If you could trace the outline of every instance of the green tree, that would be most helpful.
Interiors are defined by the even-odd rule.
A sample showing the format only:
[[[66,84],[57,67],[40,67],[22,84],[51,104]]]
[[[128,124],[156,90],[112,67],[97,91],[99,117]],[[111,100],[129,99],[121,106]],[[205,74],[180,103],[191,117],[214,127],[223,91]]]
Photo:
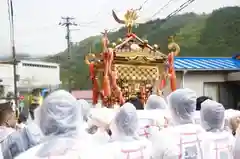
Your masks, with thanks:
[[[201,36],[199,43],[205,46],[205,51],[208,51],[209,56],[231,56],[240,50],[240,44],[239,46],[240,36],[240,7],[229,7],[227,8],[222,8],[213,12],[206,21],[206,25],[204,30],[202,31]]]
[[[138,27],[133,29],[133,32],[137,34],[140,38],[147,39],[150,45],[157,44],[159,45],[162,52],[167,53],[168,36],[176,35],[176,42],[180,45],[181,49],[180,56],[231,56],[240,50],[239,40],[240,41],[240,7],[229,7],[216,10],[212,13],[199,15],[193,13],[189,13],[175,16],[164,23],[162,19],[153,20],[144,24],[140,24]],[[56,55],[60,58],[59,62],[61,66],[61,81],[67,81],[71,75],[74,80],[74,88],[79,89],[87,89],[91,88],[91,81],[89,78],[89,71],[88,67],[84,62],[84,56],[90,52],[99,53],[102,51],[101,36],[98,35],[87,38],[71,47],[72,59],[67,61],[67,52],[66,50]],[[126,31],[125,27],[118,30],[118,31],[109,33],[108,39],[112,42],[116,42],[116,39],[125,37]],[[56,61],[56,56],[45,58],[49,61]]]

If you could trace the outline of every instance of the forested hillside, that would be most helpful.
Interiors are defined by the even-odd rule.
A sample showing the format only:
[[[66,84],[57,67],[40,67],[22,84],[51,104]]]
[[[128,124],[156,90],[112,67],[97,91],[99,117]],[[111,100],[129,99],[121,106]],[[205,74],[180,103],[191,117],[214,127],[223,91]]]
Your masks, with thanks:
[[[160,47],[162,52],[167,52],[167,44],[168,36],[176,35],[176,42],[180,45],[181,49],[180,56],[231,56],[240,51],[240,7],[226,7],[228,8],[223,8],[213,11],[212,14],[206,15],[205,14],[199,15],[192,13],[178,15],[168,20],[166,23],[162,24],[162,20],[158,19],[153,21],[150,21],[144,24],[140,24],[137,28],[134,28],[134,32],[140,37],[148,40],[150,44],[158,44]],[[90,81],[88,77],[88,67],[83,61],[84,55],[88,53],[90,49],[94,52],[101,52],[100,39],[99,35],[94,37],[90,37],[80,42],[71,48],[73,58],[71,60],[67,60],[67,55],[66,51],[62,52],[50,59],[52,61],[58,61],[61,65],[61,76],[63,83],[67,84],[68,79],[71,75],[73,79],[73,88],[78,88],[85,89],[90,87]],[[110,41],[114,41],[120,37],[123,37],[126,31],[123,27],[119,31],[111,33],[109,36]]]

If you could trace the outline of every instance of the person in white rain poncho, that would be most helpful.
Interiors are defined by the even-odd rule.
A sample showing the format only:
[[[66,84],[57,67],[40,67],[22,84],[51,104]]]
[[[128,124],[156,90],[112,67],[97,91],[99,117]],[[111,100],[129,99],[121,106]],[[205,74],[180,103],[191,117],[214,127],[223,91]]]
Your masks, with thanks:
[[[1,148],[1,145],[0,148],[0,159],[4,159]]]
[[[15,157],[20,154],[20,153],[25,151],[31,147],[36,145],[39,144],[42,138],[43,137],[39,128],[34,124],[30,124],[23,128],[16,128],[16,120],[14,111],[12,109],[8,103],[6,103],[0,105],[0,125],[1,123],[0,132],[0,145],[2,153],[1,154],[4,158],[5,159],[11,159]]]
[[[209,100],[207,100],[202,103],[202,107],[200,111],[201,119],[201,123],[202,127],[206,130],[206,132],[201,134],[202,145],[203,155],[204,153],[203,158],[216,159],[231,159],[232,157],[232,150],[233,144],[235,140],[232,134],[224,129],[224,113],[225,109],[222,104],[219,103],[215,101]]]
[[[96,123],[91,120],[95,120],[93,119],[92,118],[90,104],[86,101],[82,99],[77,101],[79,102],[81,108],[80,111],[82,112],[83,118],[83,126],[86,131],[87,132],[89,133],[88,136],[92,142],[95,142],[95,144],[102,144],[107,143],[110,138],[106,131],[103,127],[100,127],[103,125],[93,125]],[[100,108],[103,109],[108,109],[106,108]],[[96,109],[98,108],[94,108],[92,109]],[[99,113],[101,113],[100,110]],[[81,122],[80,124],[82,124]]]
[[[38,122],[41,129],[45,136],[45,138],[41,144],[36,146],[21,154],[15,159],[38,158],[67,158],[76,159],[80,157],[83,158],[89,158],[83,155],[90,151],[90,147],[89,143],[85,138],[84,130],[79,123],[83,123],[83,117],[80,113],[80,109],[79,104],[75,98],[68,92],[63,90],[57,90],[46,97],[38,111],[38,115],[35,117],[39,120]]]
[[[116,114],[115,118],[111,121],[110,128],[112,132],[111,140],[103,148],[99,149],[96,158],[107,159],[134,159],[138,158],[145,159],[150,159],[150,153],[152,149],[151,144],[147,139],[138,137],[137,133],[138,123],[138,118],[137,114],[136,109],[133,105],[129,103],[125,103],[119,110]]]
[[[225,126],[224,124],[225,130],[226,130],[230,132],[235,136],[237,131],[236,131],[238,126],[240,122],[240,111],[232,109],[229,109],[225,110]]]
[[[92,133],[92,139],[96,141],[95,142],[99,144],[103,144],[107,143],[110,139],[110,134],[108,134],[109,130],[109,125],[115,114],[114,111],[114,109],[110,109],[105,107],[103,108],[93,108],[91,109],[89,118],[88,123],[89,129],[88,127],[88,131],[91,135]]]
[[[3,157],[4,155],[4,159],[11,159],[17,156],[23,152],[34,146],[39,144],[40,143],[41,143],[43,136],[39,127],[32,123],[31,123],[27,125],[27,126],[20,130],[14,132],[7,137],[1,144],[2,152]]]
[[[160,96],[154,95],[150,95],[147,101],[145,106],[145,110],[137,110],[139,118],[139,130],[138,132],[140,136],[143,136],[149,139],[151,138],[152,133],[158,132],[162,129],[167,127],[169,119],[167,118],[169,117],[168,112],[166,109],[167,107],[165,100]]]
[[[79,106],[80,104],[81,109],[78,110],[82,111],[79,113],[82,113],[83,117],[83,122],[84,128],[85,128],[89,127],[87,125],[88,118],[90,114],[90,105],[86,100],[80,99],[79,101],[78,99]]]
[[[150,95],[146,103],[145,109],[147,110],[162,109],[166,109],[167,106],[165,101],[164,98],[160,97],[162,96],[154,95]]]
[[[11,107],[10,103],[6,102],[5,103],[1,103],[0,106],[0,142],[1,142],[7,138],[8,136],[14,132],[15,132],[15,129],[17,121],[15,115],[15,114],[12,108]]]
[[[240,157],[240,136],[237,136],[233,149],[233,159],[239,159]]]
[[[194,119],[196,124],[200,124],[200,116],[201,104],[205,101],[209,99],[211,100],[213,99],[207,96],[200,96],[199,98],[198,96],[196,103],[197,101],[196,106],[196,110],[194,114]]]
[[[175,126],[164,129],[159,132],[158,135],[154,136],[153,145],[153,159],[159,159],[186,158],[197,159],[201,157],[200,146],[198,140],[198,135],[203,132],[204,132],[203,128],[199,125],[194,124],[194,114],[196,107],[196,93],[190,89],[179,89],[169,94],[168,101],[169,107],[173,120]]]

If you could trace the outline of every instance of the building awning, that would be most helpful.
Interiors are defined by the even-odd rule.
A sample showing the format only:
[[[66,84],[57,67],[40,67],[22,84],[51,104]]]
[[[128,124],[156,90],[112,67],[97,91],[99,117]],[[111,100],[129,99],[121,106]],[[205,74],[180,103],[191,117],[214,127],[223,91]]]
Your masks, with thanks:
[[[240,72],[231,72],[233,73],[228,73],[227,80],[228,81],[240,81]]]
[[[20,87],[33,88],[42,88],[46,87],[47,88],[52,86],[56,86],[62,83],[60,82],[62,81],[48,81],[44,80],[46,81],[32,80],[22,79],[18,82],[18,86]]]
[[[26,85],[20,85],[22,84],[18,85],[18,88],[35,89],[36,88],[54,88],[59,86],[55,84],[40,84]]]
[[[222,57],[224,58],[218,57],[175,57],[174,65],[175,69],[180,71],[184,70],[201,71],[207,70],[212,71],[210,70],[227,71],[233,71],[240,70],[240,60],[236,58],[236,56],[232,57]]]

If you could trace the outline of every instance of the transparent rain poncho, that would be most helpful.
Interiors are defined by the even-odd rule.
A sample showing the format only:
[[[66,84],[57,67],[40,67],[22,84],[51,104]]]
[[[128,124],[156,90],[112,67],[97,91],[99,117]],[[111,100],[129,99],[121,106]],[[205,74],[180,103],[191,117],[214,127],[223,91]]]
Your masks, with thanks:
[[[102,144],[107,143],[110,137],[109,136],[104,128],[105,127],[101,128],[97,127],[102,125],[95,124],[97,123],[92,120],[95,120],[91,113],[91,108],[87,101],[83,100],[78,100],[79,104],[80,104],[81,110],[83,116],[84,124],[83,122],[84,128],[89,135],[89,138],[91,133],[91,139],[94,140],[95,144]],[[102,110],[97,108],[92,108],[93,109],[95,109]],[[100,111],[99,111],[98,114],[102,112]],[[104,108],[107,109],[109,108]],[[104,109],[103,107],[102,109]]]
[[[89,126],[94,125],[98,126],[99,127],[105,127],[110,124],[110,123],[114,117],[116,112],[116,110],[114,109],[112,109],[104,107],[102,108],[91,108],[90,113],[89,120],[88,122]]]
[[[88,133],[92,134],[93,141],[94,139],[97,144],[104,144],[108,142],[110,138],[109,127],[109,125],[115,115],[115,110],[104,107],[105,108],[91,108],[90,114],[88,122]]]
[[[132,104],[128,103],[127,103],[123,105],[116,114],[115,118],[113,120],[111,125],[109,125],[114,127],[110,128],[111,129],[113,134],[116,134],[122,136],[132,136],[136,135],[136,133],[138,126],[138,118],[137,114],[136,109]]]
[[[0,159],[4,159],[2,152],[2,149],[0,145]]]
[[[200,112],[201,118],[201,126],[207,131],[200,136],[204,156],[202,157],[207,158],[232,158],[232,149],[234,141],[235,140],[233,136],[230,132],[224,130],[224,126],[225,120],[224,116],[225,112],[225,109],[222,104],[219,103],[208,99],[202,103]],[[216,154],[217,151],[217,156]]]
[[[201,105],[200,116],[201,114],[201,125],[206,131],[210,131],[219,130],[223,129],[224,125],[224,115],[225,109],[222,104],[218,103],[219,102],[214,101],[207,99],[209,100],[204,101]]]
[[[204,101],[208,99],[211,100],[212,100],[212,98],[207,96],[201,96],[197,98],[196,109],[198,111],[202,110],[201,109],[201,105]]]
[[[38,113],[39,113],[39,117],[40,127],[44,134],[44,135],[49,136],[72,136],[76,135],[77,128],[79,120],[81,121],[82,117],[79,110],[79,106],[77,100],[69,93],[63,90],[58,90],[49,95],[44,101]]]
[[[85,100],[81,99],[79,100],[78,101],[78,102],[81,108],[81,112],[83,116],[83,119],[86,123],[90,114],[90,107],[91,109],[90,104]]]
[[[137,110],[139,119],[139,128],[138,133],[141,137],[145,137],[151,141],[151,137],[153,133],[157,133],[158,132],[162,129],[168,127],[171,117],[169,112],[167,108],[167,105],[163,97],[156,95],[150,95],[146,103],[145,108],[144,110]]]
[[[78,100],[80,115],[81,113],[83,117],[83,121],[82,119],[83,122],[79,122],[80,126],[81,127],[87,131],[89,130],[88,128],[88,124],[87,124],[90,114],[90,104],[85,100],[81,99],[79,100]]]
[[[46,97],[41,107],[35,112],[39,115],[36,116],[37,120],[34,122],[39,123],[41,129],[45,136],[45,137],[41,144],[32,148],[18,156],[16,159],[35,158],[72,158],[72,159],[81,157],[82,158],[91,158],[92,152],[95,148],[95,144],[93,140],[89,136],[84,129],[83,124],[83,120],[82,109],[79,105],[79,103],[69,92],[62,90],[57,90]]]
[[[200,124],[201,121],[200,116],[201,105],[204,101],[208,99],[213,100],[209,97],[205,96],[200,96],[199,98],[198,96],[196,103],[197,101],[196,106],[196,110],[194,114],[194,119],[196,124]]]
[[[137,114],[136,109],[131,103],[125,103],[123,106],[118,109],[115,116],[110,125],[110,128],[112,132],[111,140],[105,145],[100,149],[98,150],[100,155],[99,154],[98,158],[131,158],[142,158],[146,159],[150,158],[150,153],[152,149],[151,144],[149,141],[144,138],[142,138],[138,137],[137,133],[138,127],[138,118]]]
[[[0,126],[0,145],[2,153],[2,154],[4,157],[4,159],[11,159],[15,157],[21,153],[34,146],[40,143],[43,137],[43,136],[40,129],[37,125],[33,123],[29,123],[26,127],[22,127],[22,128],[18,125],[14,125],[17,127],[13,128],[5,126]]]
[[[232,109],[228,109],[226,110],[225,111],[225,130],[226,130],[234,134],[234,135],[236,134],[237,126],[240,120],[240,111]]]
[[[59,90],[54,92],[47,96],[42,105],[36,112],[37,112],[36,118],[38,118],[36,122],[39,123],[40,127],[42,131],[45,136],[45,141],[38,151],[36,155],[40,157],[47,157],[52,155],[50,154],[60,153],[65,153],[69,149],[76,143],[75,139],[79,136],[79,132],[81,130],[79,122],[82,123],[83,116],[82,116],[79,105],[77,101],[70,93],[63,90]],[[65,155],[61,154],[59,155]]]
[[[197,100],[196,92],[190,89],[186,88],[182,89],[178,89],[170,94],[167,98],[168,101],[168,105],[173,119],[174,124],[182,124],[191,123],[193,122],[193,118],[196,108],[196,98]]]
[[[239,159],[240,157],[240,136],[237,136],[233,149],[233,159]]]
[[[9,159],[11,159],[15,157],[21,153],[38,144],[42,141],[43,137],[41,131],[37,125],[33,123],[31,123],[27,125],[27,126],[20,130],[16,131],[13,132],[6,137],[1,143],[2,155],[3,153],[4,158]]]
[[[147,110],[158,109],[165,109],[167,106],[165,101],[163,97],[156,95],[150,95],[146,103],[145,109]]]
[[[164,159],[175,158],[199,158],[201,155],[201,151],[200,146],[198,140],[198,135],[205,131],[200,126],[194,123],[194,115],[196,108],[196,98],[197,100],[196,92],[187,88],[182,89],[178,89],[171,93],[167,98],[168,102],[168,106],[172,116],[174,126],[162,130],[152,138],[153,148],[153,159],[164,158]]]

